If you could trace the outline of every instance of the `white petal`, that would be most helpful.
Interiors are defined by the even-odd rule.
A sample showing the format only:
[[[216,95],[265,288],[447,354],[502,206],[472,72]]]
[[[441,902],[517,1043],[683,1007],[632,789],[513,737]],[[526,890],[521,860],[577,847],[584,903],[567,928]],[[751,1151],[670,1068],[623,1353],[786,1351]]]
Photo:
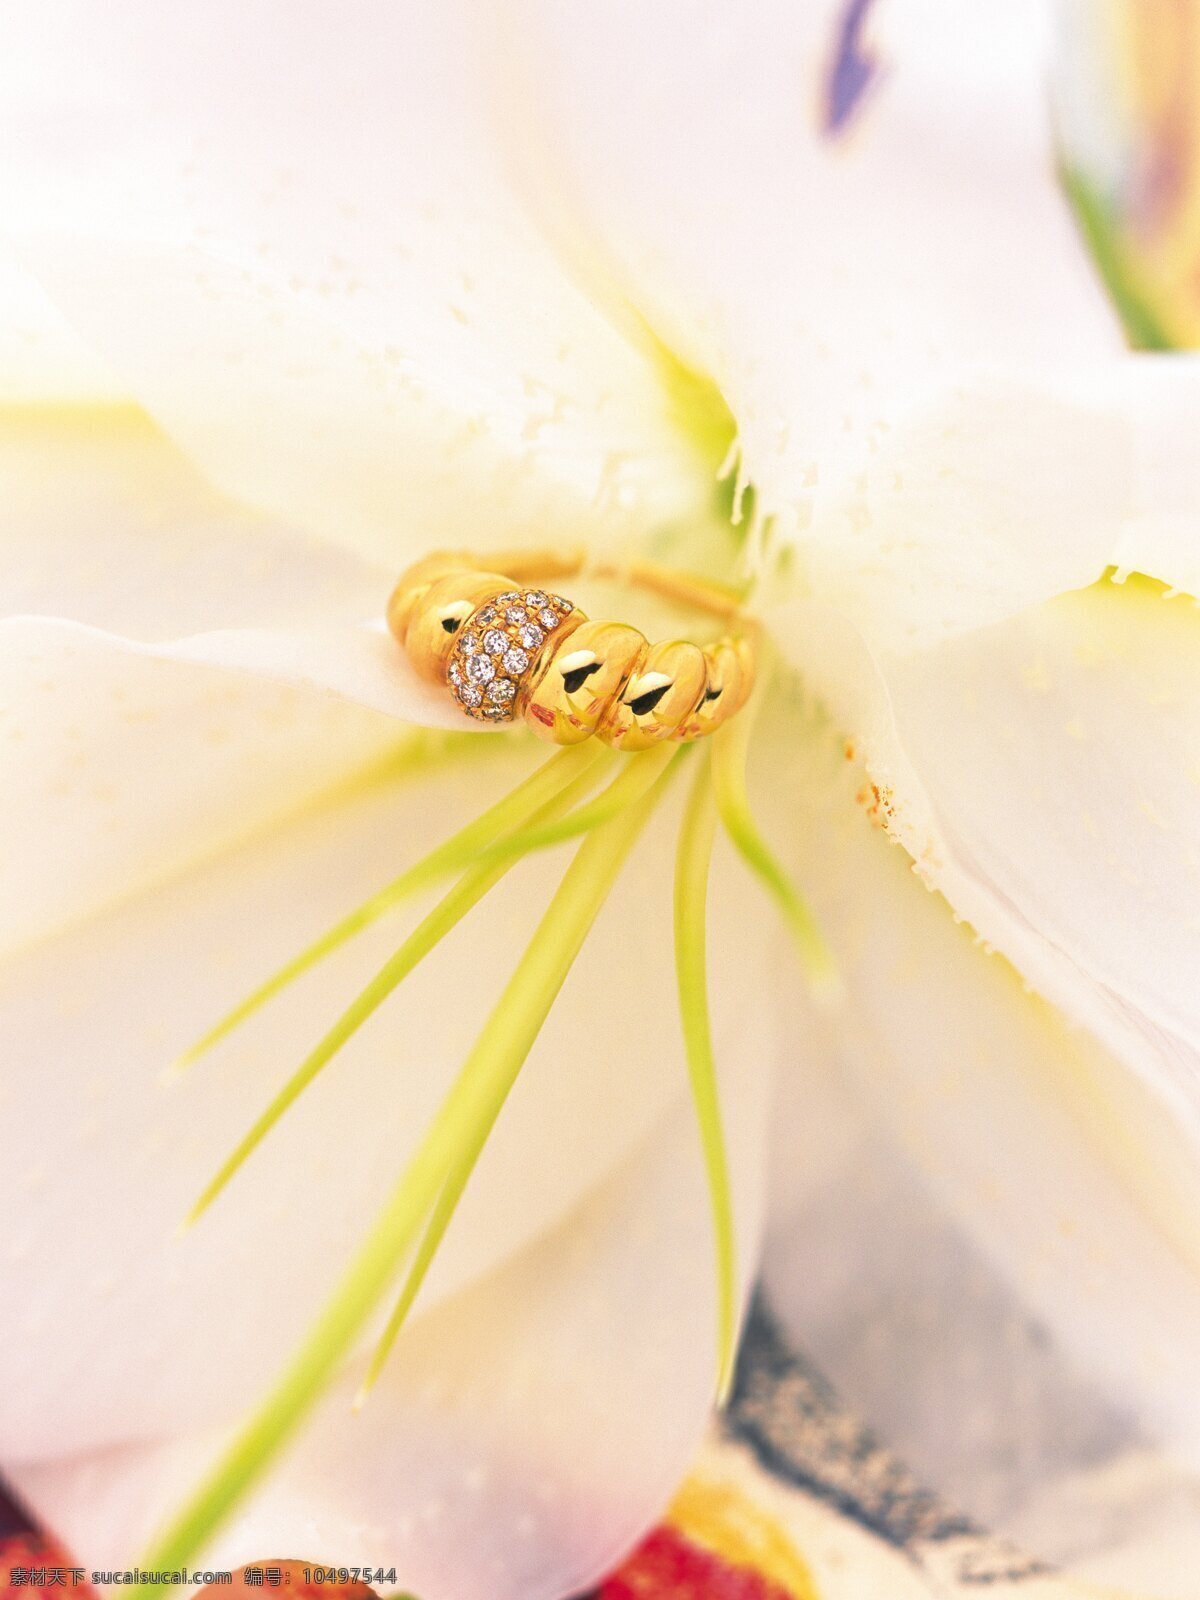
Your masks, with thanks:
[[[29,614],[66,618],[146,641],[229,628],[309,627],[323,623],[357,623],[364,617],[381,616],[399,565],[375,566],[320,543],[288,523],[256,515],[215,492],[145,415],[131,405],[97,404],[14,407],[0,416],[0,537],[5,555],[0,580],[0,615]]]
[[[0,372],[0,403],[114,400],[124,398],[118,385],[32,276],[0,242]]]
[[[1140,572],[1195,596],[1200,596],[1200,552],[1195,535],[1197,511],[1200,506],[1200,466],[1194,444],[1200,430],[1200,356],[1183,352],[1142,357],[1120,365],[1109,377],[1116,403],[1125,409],[1131,420],[1136,475],[1130,518],[1112,561],[1120,570]]]
[[[43,66],[39,95],[10,113],[9,137],[24,156],[0,171],[0,189],[42,284],[148,408],[235,495],[399,564],[438,543],[513,543],[552,528],[559,539],[628,537],[704,511],[712,484],[673,417],[674,399],[646,348],[634,348],[569,279],[509,192],[491,118],[489,26],[475,7],[374,8],[351,30],[327,12],[255,11],[232,6],[190,6],[170,14],[137,5],[100,28],[85,5],[20,29],[9,48]],[[46,148],[30,183],[29,122],[70,115],[81,136],[62,163]],[[40,227],[69,235],[30,243]],[[64,68],[84,60],[84,85]]]
[[[921,650],[958,631],[997,621],[1061,592],[1091,584],[1111,566],[1147,574],[1173,587],[1200,595],[1200,569],[1193,532],[1200,496],[1200,473],[1192,443],[1200,426],[1200,357],[1132,355],[1108,363],[1081,363],[1069,373],[1026,376],[977,373],[912,405],[908,419],[881,437],[854,480],[813,519],[805,549],[805,580],[812,593],[850,618],[877,651]]]
[[[6,1285],[0,1337],[12,1377],[0,1402],[0,1433],[7,1458],[44,1458],[205,1427],[257,1398],[337,1278],[478,1031],[562,869],[562,857],[546,858],[506,880],[370,1023],[297,1105],[201,1223],[179,1240],[174,1227],[261,1107],[400,938],[395,925],[379,925],[308,976],[169,1090],[158,1082],[160,1069],[285,958],[423,851],[526,763],[515,755],[505,773],[448,771],[425,783],[392,778],[271,832],[270,836],[9,961],[2,975],[7,1054],[5,1114],[24,1134],[7,1174]],[[669,870],[676,819],[666,813],[634,857],[522,1074],[429,1285],[435,1297],[462,1285],[555,1222],[653,1127],[685,1083],[673,990]],[[715,1030],[739,1096],[750,1095],[771,1045],[760,920],[747,940],[744,876],[730,865],[714,887]],[[82,1294],[90,1303],[87,1319],[70,1311]]]
[[[0,811],[5,840],[0,938],[6,946],[23,944],[240,841],[277,817],[297,810],[398,743],[392,720],[270,678],[170,659],[170,651],[139,646],[71,624],[34,619],[0,622],[0,694],[7,759]],[[403,709],[419,713],[422,702],[415,697]]]
[[[779,1113],[767,1283],[771,1301],[843,1396],[929,1482],[989,1526],[1038,1537],[1041,1555],[1096,1562],[1148,1520],[1140,1496],[1154,1462],[1162,1495],[1196,1496],[1200,1475],[1200,1406],[1193,1377],[1200,1354],[1200,1183],[1196,1140],[1124,1066],[1027,990],[1007,962],[982,948],[853,801],[862,770],[842,757],[841,742],[822,727],[795,762],[791,828],[800,870],[835,950],[846,987],[845,1005],[824,1015],[799,1000],[788,1093]],[[1069,1485],[1078,1498],[1070,1520],[1045,1515]]]
[[[1190,531],[1198,489],[1191,441],[1200,422],[1200,361],[1129,356],[1058,184],[1046,95],[1047,17],[1041,4],[960,6],[952,34],[930,0],[873,8],[851,25],[847,6],[751,6],[698,19],[693,6],[544,6],[544,30],[518,30],[506,65],[521,87],[506,132],[523,154],[548,145],[566,169],[558,184],[592,221],[594,251],[680,348],[716,376],[739,425],[741,478],[754,486],[756,516],[775,516],[775,533],[800,545],[799,577],[822,602],[842,608],[878,647],[903,648],[999,618],[1098,577],[1114,562],[1196,591],[1200,578]],[[872,56],[875,75],[849,130],[832,133],[821,119],[850,25],[859,67]]]
[[[525,120],[504,130],[526,150],[551,149],[560,185],[592,224],[594,242],[630,296],[693,360],[715,376],[738,422],[744,474],[783,535],[795,538],[828,501],[836,507],[891,430],[928,411],[930,396],[995,366],[1048,372],[1121,349],[1118,328],[1057,186],[1044,85],[1047,51],[1044,8],[1036,3],[960,6],[951,32],[934,0],[914,0],[867,12],[857,49],[883,65],[854,118],[835,135],[826,127],[831,78],[845,44],[846,6],[765,4],[698,12],[683,0],[650,8],[616,0],[593,6],[545,5],[543,29],[515,25],[506,67]]]
[[[1088,987],[1097,998],[1082,1018],[1103,1030],[1103,1017],[1144,1031],[1194,1107],[1200,1107],[1200,994],[1194,978],[1200,967],[1200,616],[1189,599],[1166,600],[1153,585],[1100,585],[893,667],[887,679],[899,740],[929,799],[945,859],[929,875],[982,932],[1010,951],[1026,974],[1063,1000]],[[1048,947],[1060,976],[1037,960],[1037,945]]]
[[[1116,558],[1134,514],[1137,467],[1132,421],[1119,404],[1099,401],[1092,369],[1082,369],[1071,392],[1048,376],[975,372],[922,395],[914,384],[904,418],[880,433],[874,447],[821,503],[803,543],[803,579],[809,592],[850,619],[876,650],[899,651],[924,648],[952,634],[997,621],[1041,600],[1096,580]]]
[[[102,407],[12,414],[0,426],[0,530],[6,559],[0,585],[0,723],[8,759],[0,799],[0,832],[18,845],[0,860],[0,942],[22,942],[246,836],[281,812],[293,811],[398,740],[393,719],[465,727],[445,700],[418,682],[378,622],[393,575],[241,510],[216,496],[140,413]]]
[[[1166,599],[1154,584],[1100,584],[916,654],[872,657],[846,623],[814,608],[790,610],[783,637],[793,658],[854,740],[878,789],[880,814],[927,880],[1040,991],[1100,1037],[1192,1123],[1200,1114],[1200,1019],[1194,975],[1200,963],[1200,806],[1196,799],[1200,763],[1200,619],[1188,598]]]
[[[685,1106],[657,1127],[647,1141],[557,1229],[486,1279],[410,1325],[366,1411],[351,1415],[354,1373],[336,1390],[281,1471],[216,1542],[206,1560],[223,1567],[285,1551],[318,1562],[360,1561],[397,1567],[398,1580],[416,1592],[468,1600],[556,1600],[597,1580],[662,1511],[700,1439],[712,1391],[714,1352],[708,1209],[690,1109]],[[134,1554],[214,1446],[208,1433],[55,1465],[20,1466],[13,1476],[19,1489],[89,1566]],[[749,1202],[742,1213],[744,1261],[752,1258],[763,1111],[763,1074],[742,1073],[730,1127],[736,1176]]]
[[[441,690],[419,681],[383,622],[324,627],[220,630],[158,643],[145,643],[59,619],[17,616],[0,621],[0,654],[17,675],[33,666],[43,670],[53,663],[81,663],[80,680],[86,696],[72,700],[72,713],[85,717],[95,710],[86,697],[95,692],[101,706],[108,697],[103,684],[104,670],[94,673],[87,666],[118,655],[212,667],[268,681],[313,689],[380,712],[403,722],[463,732],[471,728]],[[132,674],[118,667],[123,692],[117,698],[142,699],[138,692],[127,687]]]

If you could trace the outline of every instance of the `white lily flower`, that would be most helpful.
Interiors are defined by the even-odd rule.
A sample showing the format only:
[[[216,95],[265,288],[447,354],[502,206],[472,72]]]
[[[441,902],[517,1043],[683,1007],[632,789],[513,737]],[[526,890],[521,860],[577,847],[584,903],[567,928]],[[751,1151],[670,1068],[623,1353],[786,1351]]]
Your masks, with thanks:
[[[956,1500],[1101,1578],[1136,1559],[1143,1587],[1165,1547],[1198,1563],[1200,1007],[1200,624],[1197,620],[1200,375],[1192,359],[1130,356],[1055,184],[1043,88],[1047,20],[1036,4],[964,7],[950,43],[933,0],[899,0],[878,15],[872,76],[837,5],[231,6],[42,5],[14,21],[6,48],[0,207],[20,225],[11,272],[48,342],[15,342],[4,394],[87,398],[91,407],[5,414],[5,572],[0,671],[10,753],[0,794],[8,1221],[0,1330],[0,1466],[25,1499],[92,1566],[132,1559],[282,1368],[381,1206],[550,895],[561,861],[530,862],[364,1027],[186,1238],[172,1232],[213,1170],[396,936],[380,923],[166,1090],[159,1071],[267,973],[527,769],[529,751],[480,738],[428,771],[397,725],[457,728],[451,704],[419,685],[377,621],[396,573],[432,548],[557,541],[708,564],[732,544],[718,470],[729,446],[765,623],[786,665],[757,746],[756,794],[837,955],[846,993],[834,1009],[804,1000],[750,886],[727,862],[712,888],[712,1000],[745,1289],[760,1263],[770,1301],[856,1405]],[[301,1434],[205,1550],[217,1567],[282,1553],[396,1567],[414,1592],[465,1600],[554,1600],[591,1582],[661,1511],[709,1416],[715,1348],[709,1211],[671,995],[670,810],[640,845],[536,1044],[370,1405],[349,1412],[371,1345],[356,1346]],[[1146,1483],[1169,1483],[1181,1515],[1141,1515]]]

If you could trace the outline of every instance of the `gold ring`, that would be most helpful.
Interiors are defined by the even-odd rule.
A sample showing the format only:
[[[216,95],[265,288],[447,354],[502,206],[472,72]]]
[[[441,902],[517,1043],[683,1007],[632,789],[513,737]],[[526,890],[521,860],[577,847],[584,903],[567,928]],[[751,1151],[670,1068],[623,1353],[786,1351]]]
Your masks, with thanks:
[[[466,717],[500,724],[522,719],[543,739],[565,746],[596,736],[613,748],[633,752],[670,740],[695,740],[713,732],[747,701],[755,675],[755,649],[735,593],[720,586],[644,562],[618,568],[591,565],[593,576],[614,577],[729,620],[739,619],[743,626],[704,647],[681,639],[651,644],[638,629],[620,622],[593,622],[570,601],[546,586],[551,579],[583,572],[583,555],[527,551],[496,562],[504,571],[484,570],[468,552],[456,551],[427,556],[402,575],[388,603],[387,624],[421,678],[447,687]]]

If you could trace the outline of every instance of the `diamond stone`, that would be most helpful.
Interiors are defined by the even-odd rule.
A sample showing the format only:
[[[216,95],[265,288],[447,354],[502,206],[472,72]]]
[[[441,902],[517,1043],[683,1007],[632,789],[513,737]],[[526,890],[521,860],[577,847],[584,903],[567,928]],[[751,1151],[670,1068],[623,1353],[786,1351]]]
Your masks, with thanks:
[[[514,698],[516,693],[516,685],[510,680],[506,678],[499,678],[492,682],[488,690],[489,699],[495,704],[506,704]]]
[[[479,689],[471,685],[464,685],[460,692],[460,698],[464,705],[471,707],[478,707],[482,700],[482,694]]]
[[[541,628],[535,624],[529,623],[520,628],[518,635],[521,645],[528,650],[536,650],[543,643],[545,636]]]
[[[524,596],[524,602],[530,609],[537,610],[548,605],[548,597],[543,593],[539,591],[529,591]]]
[[[557,626],[560,619],[556,612],[548,608],[540,610],[539,617],[541,622],[544,627],[549,630]]]
[[[460,666],[457,662],[451,662],[448,672],[449,681],[453,684],[457,685],[461,682],[462,674]]]
[[[485,650],[492,655],[498,654],[505,650],[508,640],[504,632],[496,628],[489,628],[484,635],[483,641]]]
[[[491,681],[495,676],[495,666],[492,660],[486,655],[474,655],[467,661],[467,675],[474,683],[485,684]]]
[[[476,621],[479,626],[485,627],[495,621],[497,617],[497,612],[493,606],[487,606],[477,614]]]
[[[472,656],[478,653],[480,649],[480,642],[478,636],[473,633],[469,633],[463,637],[460,648],[463,655]]]
[[[527,613],[524,606],[514,605],[507,608],[506,613],[507,620],[510,624],[517,625],[526,621]]]
[[[515,591],[510,591],[496,596],[496,604],[504,604],[520,601],[521,595]]]
[[[505,651],[503,658],[503,665],[506,671],[514,675],[519,675],[528,667],[530,658],[526,651],[518,647],[514,646]]]

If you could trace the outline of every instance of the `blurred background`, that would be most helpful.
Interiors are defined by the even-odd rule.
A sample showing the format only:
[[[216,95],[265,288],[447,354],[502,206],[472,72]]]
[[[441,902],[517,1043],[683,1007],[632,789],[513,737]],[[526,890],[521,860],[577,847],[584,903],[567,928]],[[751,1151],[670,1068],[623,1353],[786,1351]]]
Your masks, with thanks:
[[[1064,184],[1134,346],[1150,349],[1193,347],[1200,343],[1200,4],[1195,0],[1059,0],[1056,57],[1052,93]]]

